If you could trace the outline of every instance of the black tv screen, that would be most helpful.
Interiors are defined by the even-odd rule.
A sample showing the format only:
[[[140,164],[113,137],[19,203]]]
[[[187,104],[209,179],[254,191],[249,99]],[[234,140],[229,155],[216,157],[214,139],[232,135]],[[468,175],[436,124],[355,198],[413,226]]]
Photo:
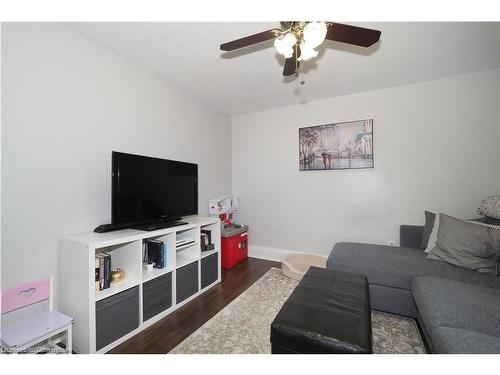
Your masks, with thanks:
[[[162,159],[123,153],[112,151],[112,224],[120,224],[144,222],[159,220],[167,220],[198,213],[198,168],[197,164]]]

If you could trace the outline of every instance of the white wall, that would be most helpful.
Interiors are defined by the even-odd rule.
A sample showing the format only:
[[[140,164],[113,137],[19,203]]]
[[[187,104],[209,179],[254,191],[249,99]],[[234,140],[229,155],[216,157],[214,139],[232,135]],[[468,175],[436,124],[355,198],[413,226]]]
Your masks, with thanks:
[[[2,52],[1,54],[2,48],[2,32],[1,21],[0,23],[0,82],[2,82],[2,58],[1,60]],[[2,273],[1,269],[2,259],[2,243],[1,238],[2,240],[1,229],[0,231],[0,291],[2,288],[2,279],[1,275]],[[2,168],[1,159],[1,142],[2,116],[2,110],[0,105],[0,172]],[[1,208],[1,172],[0,175],[0,212],[2,211]],[[2,320],[2,314],[0,314],[0,326],[1,328]],[[2,103],[2,99],[1,90],[0,91],[0,103]],[[1,301],[1,297],[0,300],[0,312],[1,310],[1,305],[2,307]],[[1,214],[0,216],[0,229],[1,227]]]
[[[233,192],[241,197],[238,221],[250,225],[250,253],[269,258],[275,257],[274,248],[328,254],[334,244],[340,241],[386,243],[390,240],[398,241],[399,224],[423,224],[424,209],[443,211],[463,218],[474,217],[479,200],[489,194],[499,193],[499,88],[498,83],[499,69],[486,72],[398,87],[236,116],[232,117],[233,161]],[[375,168],[362,170],[316,171],[299,172],[298,167],[298,127],[370,118],[374,119],[374,138]]]
[[[231,192],[231,129],[229,116],[215,112],[196,100],[184,95],[156,76],[148,73],[61,24],[3,24],[2,33],[3,75],[2,90],[3,103],[2,192],[3,207],[2,214],[2,279],[4,287],[51,274],[58,276],[58,241],[65,235],[93,230],[98,224],[110,222],[111,168],[111,151],[115,150],[199,163],[199,214],[207,214],[207,199]]]

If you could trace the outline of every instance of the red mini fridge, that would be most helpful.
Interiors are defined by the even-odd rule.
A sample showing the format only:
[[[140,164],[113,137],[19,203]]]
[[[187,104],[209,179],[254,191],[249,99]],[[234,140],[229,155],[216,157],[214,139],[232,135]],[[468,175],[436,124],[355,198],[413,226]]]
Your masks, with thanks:
[[[221,241],[222,243],[222,248],[221,267],[224,269],[231,269],[243,260],[247,259],[248,255],[248,236],[246,230],[245,232],[234,235],[230,237],[222,237]]]

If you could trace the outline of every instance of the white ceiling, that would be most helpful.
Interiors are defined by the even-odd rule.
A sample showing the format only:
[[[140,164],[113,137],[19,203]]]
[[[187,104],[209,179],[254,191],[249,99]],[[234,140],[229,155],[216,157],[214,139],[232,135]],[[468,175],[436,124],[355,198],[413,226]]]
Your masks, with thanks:
[[[360,26],[382,30],[381,42],[367,49],[329,41],[324,42],[317,58],[305,66],[305,72],[297,79],[283,78],[282,73],[284,62],[272,46],[272,41],[230,53],[221,53],[218,48],[221,43],[278,26],[278,23],[71,23],[67,25],[99,43],[132,60],[139,65],[158,74],[182,90],[198,97],[216,109],[231,114],[244,113],[314,100],[406,84],[500,67],[500,23],[350,23]],[[299,80],[305,80],[306,84],[301,86]]]

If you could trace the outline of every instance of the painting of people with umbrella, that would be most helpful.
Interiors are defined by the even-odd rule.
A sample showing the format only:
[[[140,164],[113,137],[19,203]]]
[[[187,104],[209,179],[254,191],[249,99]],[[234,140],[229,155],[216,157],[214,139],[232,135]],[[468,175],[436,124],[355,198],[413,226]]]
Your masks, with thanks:
[[[373,155],[373,119],[335,123],[323,125],[299,128],[299,169],[302,171],[313,170],[328,170],[349,169],[374,168]]]

